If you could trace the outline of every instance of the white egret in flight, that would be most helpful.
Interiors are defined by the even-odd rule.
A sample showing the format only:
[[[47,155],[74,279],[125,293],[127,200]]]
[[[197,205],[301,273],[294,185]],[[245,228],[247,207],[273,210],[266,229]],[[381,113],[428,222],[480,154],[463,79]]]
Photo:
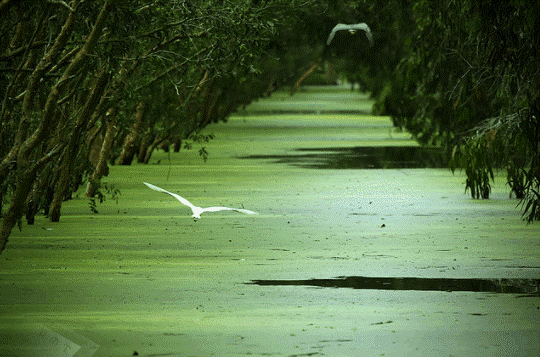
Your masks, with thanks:
[[[350,24],[342,24],[340,23],[335,26],[332,31],[328,37],[326,44],[330,45],[331,42],[337,31],[343,30],[347,30],[352,34],[353,34],[358,30],[362,30],[366,32],[366,35],[369,41],[371,46],[373,45],[373,39],[371,31],[369,27],[366,23]]]
[[[205,212],[214,212],[226,210],[230,210],[239,212],[247,214],[259,214],[249,210],[236,208],[222,207],[208,207],[204,208],[196,206],[191,203],[186,199],[174,193],[169,192],[163,189],[149,183],[143,182],[146,186],[153,190],[171,195],[179,201],[184,205],[190,207],[193,213],[192,217],[197,219],[201,219],[201,214]]]

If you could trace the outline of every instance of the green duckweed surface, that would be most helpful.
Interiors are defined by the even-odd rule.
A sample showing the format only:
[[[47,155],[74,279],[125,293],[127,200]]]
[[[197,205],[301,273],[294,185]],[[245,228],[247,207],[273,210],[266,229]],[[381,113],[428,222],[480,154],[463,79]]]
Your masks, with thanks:
[[[533,285],[530,294],[502,294],[486,292],[360,289],[288,285],[263,286],[251,283],[256,280],[332,279],[346,276],[439,278],[518,279],[526,284],[540,277],[540,229],[538,224],[527,225],[521,220],[516,199],[509,199],[503,176],[496,179],[491,200],[473,200],[464,191],[464,174],[443,168],[374,169],[348,165],[330,165],[340,157],[334,154],[351,148],[416,147],[408,134],[395,131],[389,118],[369,116],[370,100],[342,88],[309,88],[292,97],[282,92],[245,108],[226,123],[214,124],[205,130],[217,137],[206,146],[211,156],[204,164],[195,150],[174,154],[156,153],[148,166],[112,167],[107,182],[122,191],[117,203],[112,198],[97,206],[99,214],[90,213],[89,201],[81,195],[64,203],[60,223],[50,223],[44,217],[14,233],[0,259],[0,352],[15,356],[43,356],[37,349],[63,343],[65,356],[189,356],[528,356],[540,355],[540,299]],[[206,213],[195,223],[189,209],[169,196],[147,189],[143,180],[179,194],[198,205],[242,207],[261,213],[252,217],[235,212]]]

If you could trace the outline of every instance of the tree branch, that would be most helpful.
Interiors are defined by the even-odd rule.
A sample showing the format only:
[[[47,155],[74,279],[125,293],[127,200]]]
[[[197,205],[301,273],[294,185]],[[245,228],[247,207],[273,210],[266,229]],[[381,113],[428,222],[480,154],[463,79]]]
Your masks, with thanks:
[[[65,1],[59,0],[47,0],[48,3],[54,4],[58,4],[67,8],[68,10],[72,12],[75,11],[73,8],[68,5]]]

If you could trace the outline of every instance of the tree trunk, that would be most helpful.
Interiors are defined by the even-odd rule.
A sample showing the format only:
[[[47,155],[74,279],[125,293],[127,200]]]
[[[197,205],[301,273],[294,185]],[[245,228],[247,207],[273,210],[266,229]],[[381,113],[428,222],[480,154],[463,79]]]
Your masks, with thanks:
[[[101,178],[108,175],[108,167],[107,162],[110,156],[111,151],[117,129],[116,124],[116,120],[117,108],[111,108],[108,114],[109,118],[110,117],[107,123],[107,128],[104,139],[99,156],[98,162],[93,174],[89,181],[87,189],[85,195],[87,197],[94,197],[99,189],[100,183]]]
[[[296,83],[291,90],[290,94],[291,96],[293,95],[304,80],[315,71],[315,69],[319,66],[323,59],[322,57],[319,57],[313,64],[300,78]]]
[[[87,157],[90,164],[95,168],[99,160],[99,155],[106,130],[106,122],[100,122],[99,126],[95,126],[90,129],[88,133],[88,137],[85,142],[88,152]]]
[[[108,74],[104,65],[92,89],[89,97],[70,135],[68,143],[64,151],[63,159],[60,166],[60,176],[55,187],[53,199],[50,206],[49,213],[50,222],[57,222],[60,218],[60,212],[62,203],[69,192],[70,186],[74,173],[74,167],[78,152],[78,145],[81,141],[81,138],[86,126],[90,119],[94,109],[97,105],[105,89],[108,79]]]
[[[179,136],[177,136],[173,141],[173,151],[176,153],[180,152],[182,145],[182,138]]]
[[[5,248],[12,230],[15,226],[17,222],[21,218],[24,213],[26,199],[34,182],[34,177],[28,177],[24,178],[19,176],[17,180],[15,191],[11,199],[11,204],[4,217],[2,227],[0,233],[0,254]]]
[[[140,102],[137,107],[133,123],[128,134],[125,139],[123,144],[122,151],[117,161],[117,165],[130,165],[137,151],[137,143],[139,139],[140,130],[142,129],[145,117],[146,109],[146,103]]]
[[[27,197],[34,183],[37,172],[53,158],[58,154],[61,148],[59,147],[54,147],[49,153],[30,166],[27,162],[23,165],[29,169],[23,170],[24,174],[18,174],[16,180],[16,187],[12,197],[10,206],[3,220],[0,232],[0,254],[5,248],[12,230],[16,223],[20,220],[23,215]]]
[[[63,26],[53,45],[38,64],[30,77],[26,87],[22,105],[22,116],[18,128],[14,144],[12,148],[0,164],[0,181],[5,181],[10,168],[17,159],[20,150],[29,146],[30,151],[33,147],[27,138],[31,117],[34,113],[34,99],[36,95],[38,87],[50,66],[56,61],[65,47],[68,40],[71,35],[77,13],[76,10],[81,0],[76,0],[73,5],[74,11],[71,12]],[[49,125],[40,125],[34,134],[42,133],[44,128],[48,129]],[[39,136],[32,141],[37,144],[38,140],[43,137]]]
[[[37,178],[33,185],[33,186],[27,198],[25,206],[26,210],[25,214],[27,223],[29,225],[33,225],[35,220],[35,216],[39,210],[40,202],[40,196],[41,190],[43,186],[41,179]]]
[[[0,233],[0,254],[6,246],[10,234],[17,221],[23,216],[26,200],[39,170],[57,154],[61,149],[60,145],[54,147],[45,155],[33,162],[35,148],[42,147],[49,135],[51,129],[56,123],[58,107],[57,103],[66,86],[83,65],[88,56],[93,50],[105,24],[107,16],[111,10],[111,1],[109,0],[103,6],[92,30],[85,43],[76,56],[66,69],[62,76],[52,88],[47,99],[40,121],[34,132],[22,142],[17,143],[9,154],[16,153],[12,156],[8,155],[6,159],[12,160],[16,157],[17,166],[15,191],[12,197],[11,204],[3,221]],[[29,121],[21,120],[18,134],[26,132]],[[29,113],[24,113],[25,108],[23,108],[23,116]],[[80,1],[75,1],[76,5]],[[70,14],[71,17],[75,11]]]
[[[155,135],[150,133],[146,133],[143,137],[140,145],[139,148],[137,156],[137,162],[139,163],[143,163],[145,162],[145,158],[147,154],[148,149],[153,141],[155,137]]]
[[[156,137],[152,143],[148,148],[144,157],[143,163],[146,164],[148,164],[150,160],[152,154],[155,149],[161,144],[165,141],[165,139],[160,137]]]
[[[204,111],[199,124],[201,128],[206,126],[212,122],[218,121],[217,115],[218,113],[218,106],[220,105],[219,101],[221,93],[221,89],[218,89],[209,95],[209,101],[207,101],[206,107]]]

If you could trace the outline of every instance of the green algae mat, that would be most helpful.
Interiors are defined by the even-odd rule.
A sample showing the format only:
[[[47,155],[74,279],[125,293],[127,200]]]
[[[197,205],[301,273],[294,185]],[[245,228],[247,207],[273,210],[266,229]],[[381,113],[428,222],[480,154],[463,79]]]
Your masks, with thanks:
[[[65,203],[60,223],[50,223],[43,217],[13,234],[0,260],[0,356],[377,356],[532,356],[540,354],[540,299],[537,292],[540,269],[540,226],[524,224],[502,176],[496,179],[491,200],[472,200],[464,191],[464,174],[453,174],[441,165],[436,152],[422,152],[406,133],[395,131],[389,118],[369,116],[370,100],[345,88],[308,87],[293,97],[280,92],[235,114],[229,121],[206,128],[217,137],[205,147],[211,155],[205,164],[195,150],[176,153],[157,152],[148,166],[112,167],[107,183],[121,191],[118,201],[110,198],[96,206],[98,214],[90,212],[89,200],[81,195]],[[229,206],[257,211],[258,216],[226,211],[203,214],[201,220],[193,221],[190,209],[169,196],[148,189],[142,182],[148,182],[185,197],[198,206]]]

